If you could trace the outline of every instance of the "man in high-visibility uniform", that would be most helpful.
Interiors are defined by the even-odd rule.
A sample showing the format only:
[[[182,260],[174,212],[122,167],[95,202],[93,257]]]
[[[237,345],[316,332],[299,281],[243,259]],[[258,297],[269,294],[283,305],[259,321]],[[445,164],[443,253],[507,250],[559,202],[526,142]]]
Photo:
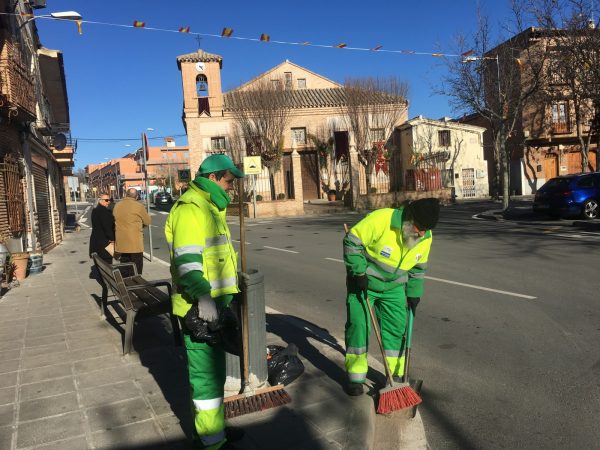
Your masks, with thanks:
[[[227,191],[232,189],[235,179],[245,176],[225,154],[210,155],[203,161],[196,177],[190,184],[188,189],[174,204],[168,217],[165,229],[166,239],[170,250],[172,279],[175,289],[172,297],[173,313],[179,317],[182,327],[188,363],[188,373],[194,412],[194,443],[197,448],[209,449],[234,448],[230,443],[233,437],[225,435],[224,409],[225,354],[216,337],[212,325],[218,322],[219,314],[227,308],[235,293],[239,292],[237,274],[237,255],[232,246],[229,228],[226,222],[226,208],[231,201]]]
[[[367,354],[370,329],[369,313],[365,303],[366,299],[373,304],[380,328],[387,362],[394,377],[401,377],[404,372],[403,348],[406,329],[408,306],[414,312],[423,292],[423,283],[432,241],[431,229],[436,225],[439,215],[439,200],[432,198],[426,198],[410,202],[399,209],[385,208],[373,211],[351,229],[343,239],[344,259],[347,271],[347,320],[345,330],[345,340],[346,348],[345,365],[348,376],[347,394],[355,396],[362,395],[368,369]]]

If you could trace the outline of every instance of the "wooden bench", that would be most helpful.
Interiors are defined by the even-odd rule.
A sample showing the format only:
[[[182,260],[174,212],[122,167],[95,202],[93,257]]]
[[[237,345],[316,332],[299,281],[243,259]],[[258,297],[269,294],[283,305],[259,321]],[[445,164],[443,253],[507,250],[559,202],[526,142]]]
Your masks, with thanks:
[[[96,267],[103,281],[100,309],[101,317],[106,319],[108,291],[109,288],[123,307],[126,313],[124,342],[123,347],[123,354],[128,354],[131,349],[134,324],[137,314],[141,312],[152,315],[168,314],[171,322],[175,345],[181,345],[181,337],[177,318],[172,315],[171,290],[170,280],[160,280],[148,281],[138,274],[134,263],[108,264],[94,253],[92,255]],[[132,276],[123,277],[122,272],[125,268],[127,273],[133,273]],[[159,288],[166,288],[166,293]]]

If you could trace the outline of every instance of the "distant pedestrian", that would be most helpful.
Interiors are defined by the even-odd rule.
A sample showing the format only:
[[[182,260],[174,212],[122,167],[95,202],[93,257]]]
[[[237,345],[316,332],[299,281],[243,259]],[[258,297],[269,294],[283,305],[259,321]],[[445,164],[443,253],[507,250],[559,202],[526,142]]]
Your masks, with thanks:
[[[115,251],[119,253],[121,263],[131,262],[135,263],[138,274],[142,274],[144,245],[143,236],[143,227],[150,225],[151,220],[143,204],[137,201],[138,197],[138,191],[134,188],[129,188],[126,192],[125,198],[114,207],[115,226],[116,230]]]
[[[110,243],[114,244],[115,238],[115,220],[110,207],[112,200],[107,194],[102,194],[98,201],[97,205],[92,211],[91,217],[92,231],[89,243],[89,254],[91,258],[92,253],[97,253],[99,257],[109,264],[113,263],[113,255],[108,252],[106,248]]]

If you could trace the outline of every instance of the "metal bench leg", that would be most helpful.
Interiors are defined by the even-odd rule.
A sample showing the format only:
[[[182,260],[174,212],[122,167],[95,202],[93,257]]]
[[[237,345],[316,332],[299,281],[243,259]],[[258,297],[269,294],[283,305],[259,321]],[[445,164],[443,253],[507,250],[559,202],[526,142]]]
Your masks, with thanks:
[[[123,355],[129,354],[131,349],[132,343],[132,337],[135,319],[137,311],[131,310],[127,311],[125,328],[124,345]]]
[[[182,339],[179,326],[179,322],[176,316],[173,315],[172,312],[169,312],[169,317],[171,322],[174,340],[175,342],[175,346],[181,346],[182,344]]]
[[[107,313],[107,304],[108,290],[107,286],[103,283],[102,284],[102,294],[100,306],[100,316],[102,320],[106,319]]]

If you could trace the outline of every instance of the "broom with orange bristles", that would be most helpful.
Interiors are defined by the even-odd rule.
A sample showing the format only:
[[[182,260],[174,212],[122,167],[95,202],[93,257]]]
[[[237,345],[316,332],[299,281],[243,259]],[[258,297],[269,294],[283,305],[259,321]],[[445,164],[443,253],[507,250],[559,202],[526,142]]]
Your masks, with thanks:
[[[369,314],[375,335],[381,352],[386,374],[386,378],[390,386],[384,388],[379,391],[379,398],[377,410],[377,414],[388,414],[392,412],[416,406],[422,402],[421,398],[407,382],[399,383],[394,383],[384,350],[379,326],[368,298],[366,298],[365,302],[369,311]]]
[[[396,411],[417,406],[422,402],[421,398],[407,382],[398,383],[394,383],[391,372],[386,357],[381,335],[380,328],[371,305],[367,296],[365,300],[374,332],[381,352],[386,374],[386,378],[390,386],[379,389],[379,398],[377,410],[377,414],[387,414]],[[348,234],[348,227],[344,223],[344,231]]]

